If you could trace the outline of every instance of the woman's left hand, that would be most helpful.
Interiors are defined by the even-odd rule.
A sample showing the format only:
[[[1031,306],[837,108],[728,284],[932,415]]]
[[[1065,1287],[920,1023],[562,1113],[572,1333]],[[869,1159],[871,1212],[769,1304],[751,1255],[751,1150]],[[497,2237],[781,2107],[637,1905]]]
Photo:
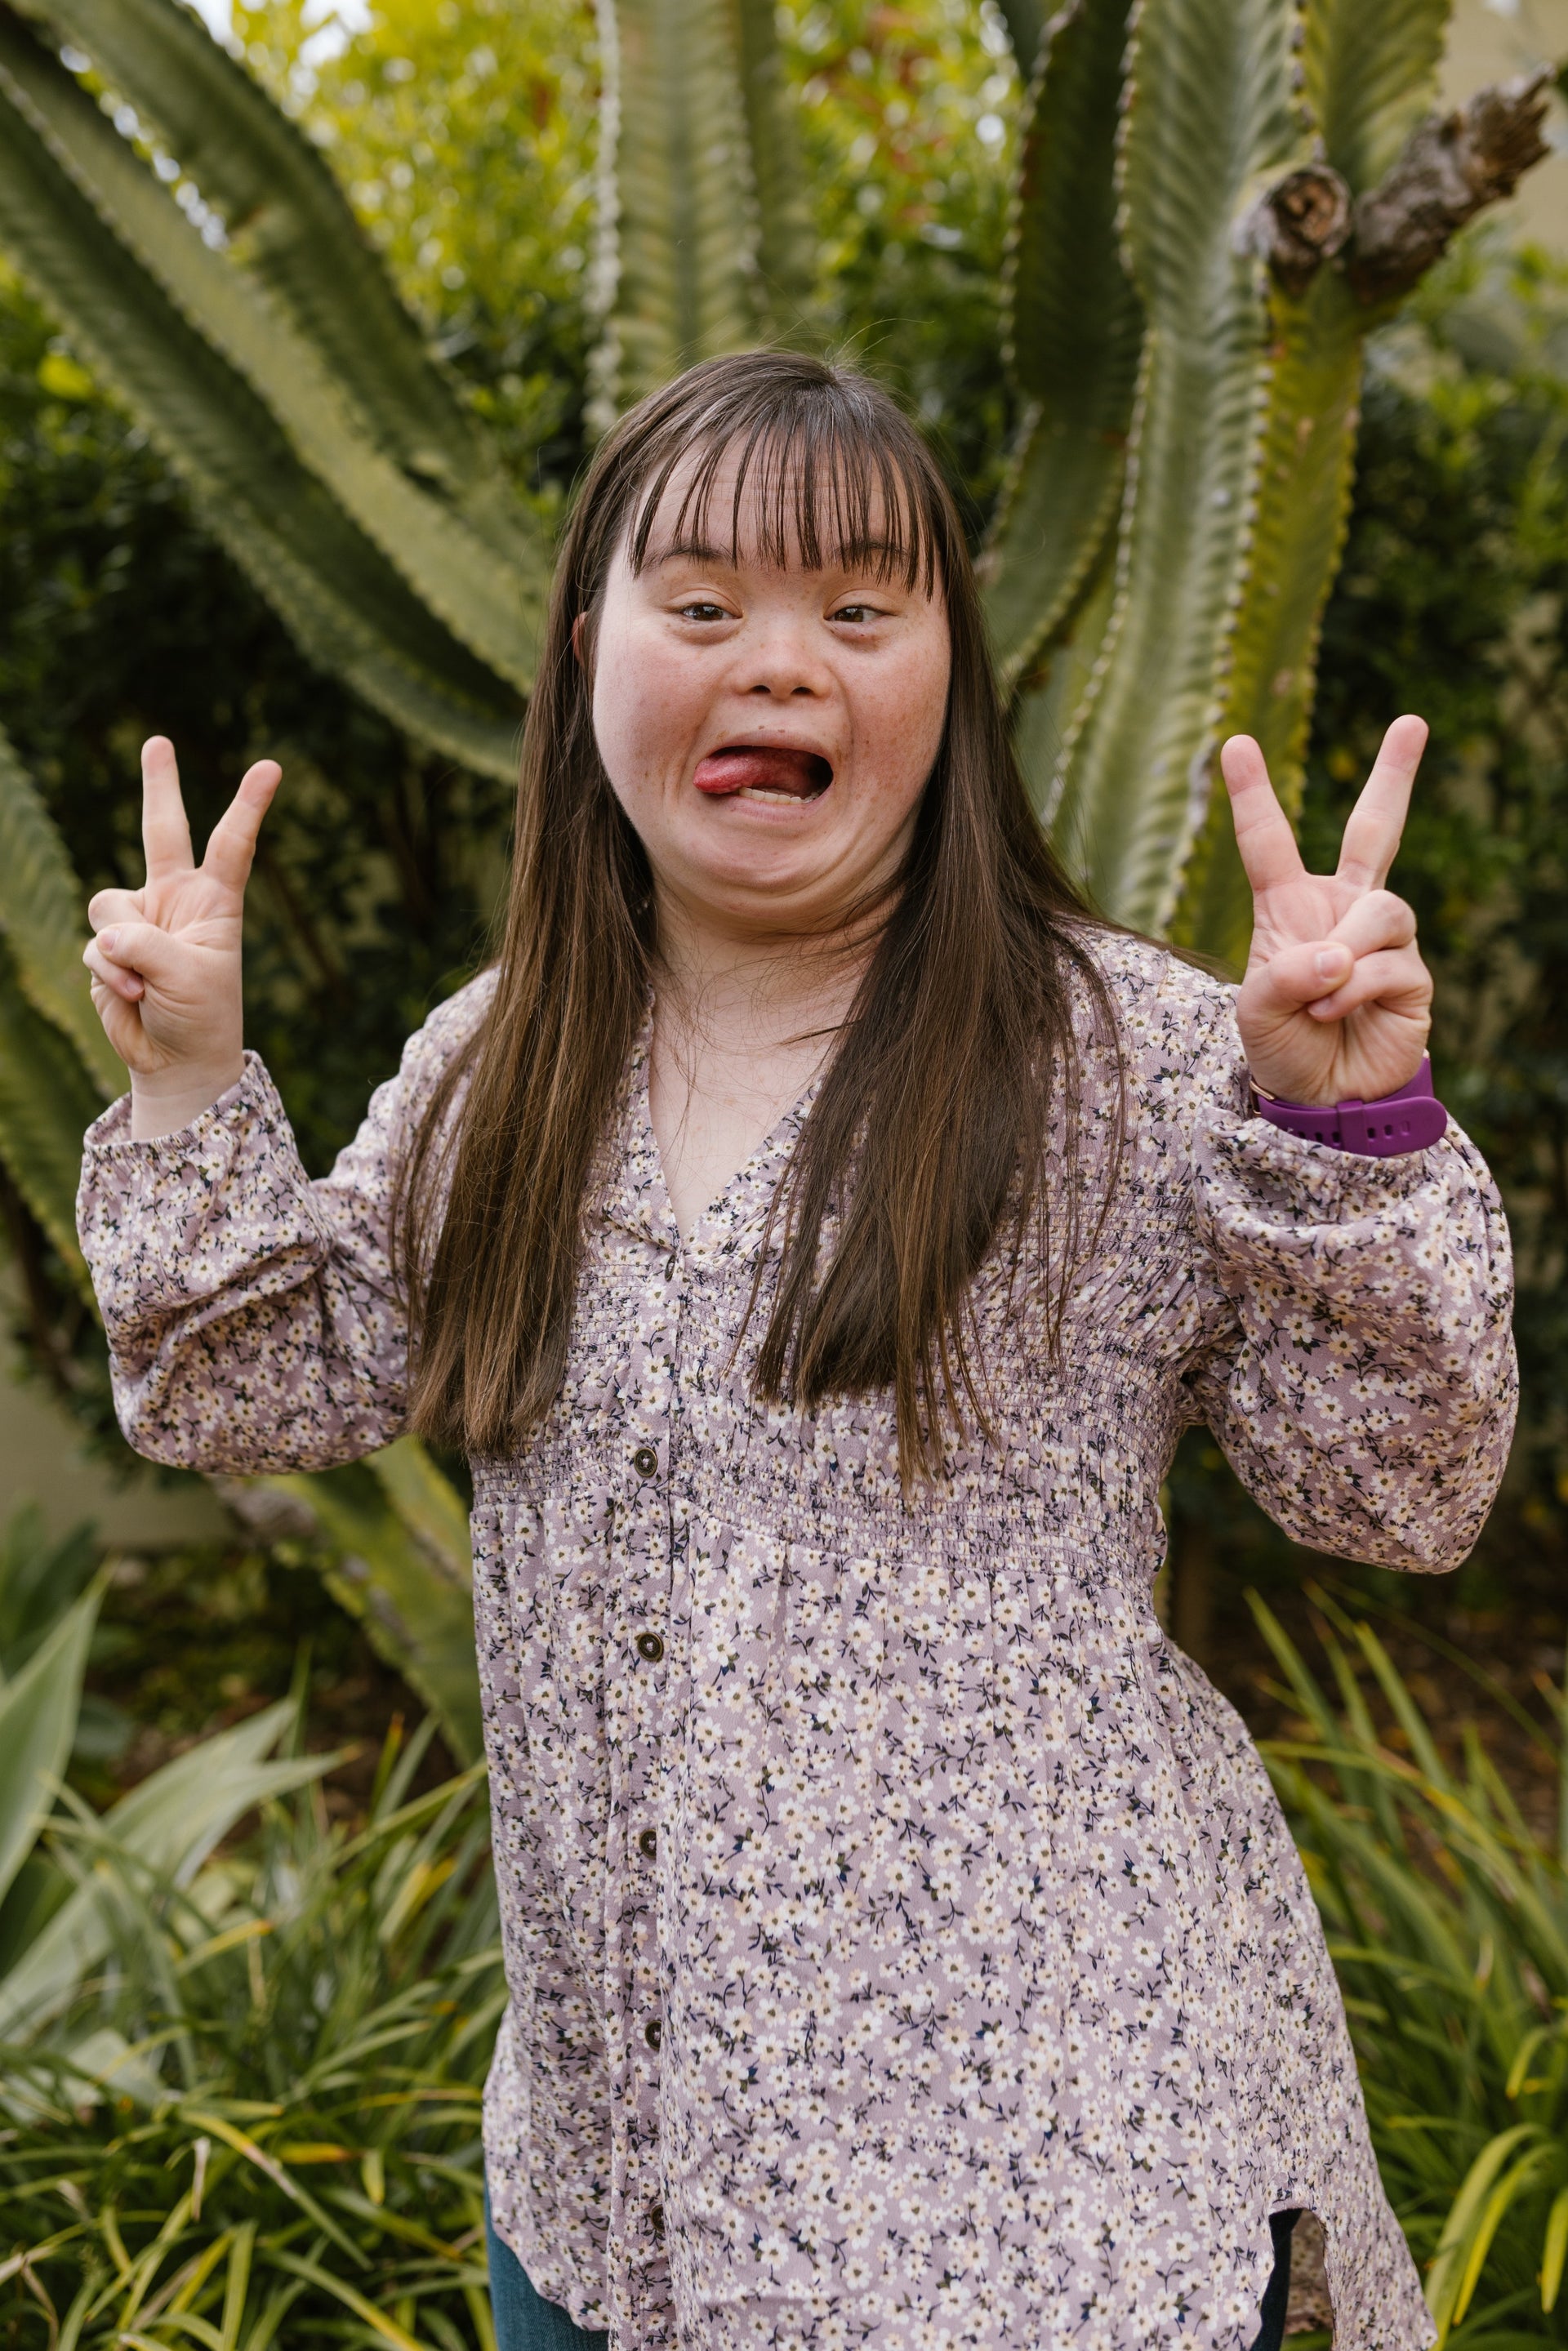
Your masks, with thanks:
[[[1260,1092],[1311,1106],[1388,1095],[1414,1077],[1420,1066],[1430,1025],[1432,982],[1416,946],[1412,908],[1384,886],[1397,849],[1427,729],[1421,718],[1406,715],[1394,721],[1345,829],[1336,873],[1323,877],[1306,872],[1290,822],[1276,799],[1259,745],[1250,737],[1232,737],[1219,754],[1240,853],[1254,895],[1254,925],[1248,969],[1237,1000],[1237,1019],[1249,1067]]]

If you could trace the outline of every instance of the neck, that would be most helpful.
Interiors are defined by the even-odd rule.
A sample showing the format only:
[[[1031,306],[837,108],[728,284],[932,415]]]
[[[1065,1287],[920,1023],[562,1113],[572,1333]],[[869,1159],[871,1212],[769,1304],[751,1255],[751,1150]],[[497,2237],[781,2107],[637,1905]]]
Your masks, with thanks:
[[[660,893],[658,902],[656,981],[661,1026],[689,1037],[695,1029],[726,1040],[730,1050],[764,1050],[820,1037],[824,1046],[846,1016],[875,944],[876,925],[862,923],[852,929],[800,935],[729,929],[705,920],[678,900]]]

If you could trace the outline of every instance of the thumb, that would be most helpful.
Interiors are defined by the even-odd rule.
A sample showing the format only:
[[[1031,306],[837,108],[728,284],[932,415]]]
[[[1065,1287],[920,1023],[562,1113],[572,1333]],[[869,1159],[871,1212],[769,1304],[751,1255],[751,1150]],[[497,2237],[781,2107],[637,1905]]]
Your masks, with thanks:
[[[155,987],[176,985],[183,967],[188,967],[190,949],[157,925],[130,920],[111,925],[98,933],[83,956],[90,969],[108,980],[114,974],[132,974]]]
[[[1284,1018],[1336,991],[1349,976],[1355,959],[1351,948],[1340,941],[1323,940],[1313,943],[1298,943],[1282,949],[1247,976],[1252,1012],[1263,1018]]]

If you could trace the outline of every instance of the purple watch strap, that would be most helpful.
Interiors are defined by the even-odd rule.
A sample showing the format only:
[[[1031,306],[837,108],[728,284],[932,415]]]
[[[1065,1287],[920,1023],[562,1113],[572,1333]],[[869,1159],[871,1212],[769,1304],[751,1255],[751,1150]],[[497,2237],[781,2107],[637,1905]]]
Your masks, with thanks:
[[[1293,1135],[1354,1155],[1387,1157],[1427,1148],[1442,1137],[1448,1123],[1447,1111],[1432,1095],[1430,1058],[1425,1056],[1416,1076],[1394,1092],[1372,1102],[1352,1098],[1331,1105],[1299,1105],[1265,1095],[1253,1084],[1254,1103],[1260,1116]]]

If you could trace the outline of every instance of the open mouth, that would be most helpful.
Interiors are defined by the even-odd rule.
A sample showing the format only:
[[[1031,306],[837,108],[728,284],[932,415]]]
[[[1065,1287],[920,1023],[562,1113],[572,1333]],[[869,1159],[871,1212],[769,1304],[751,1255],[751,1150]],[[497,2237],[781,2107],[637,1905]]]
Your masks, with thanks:
[[[831,782],[834,769],[826,758],[800,748],[778,745],[737,745],[724,747],[704,758],[695,770],[694,784],[698,790],[713,797],[737,797],[758,801],[800,804],[817,799]]]

